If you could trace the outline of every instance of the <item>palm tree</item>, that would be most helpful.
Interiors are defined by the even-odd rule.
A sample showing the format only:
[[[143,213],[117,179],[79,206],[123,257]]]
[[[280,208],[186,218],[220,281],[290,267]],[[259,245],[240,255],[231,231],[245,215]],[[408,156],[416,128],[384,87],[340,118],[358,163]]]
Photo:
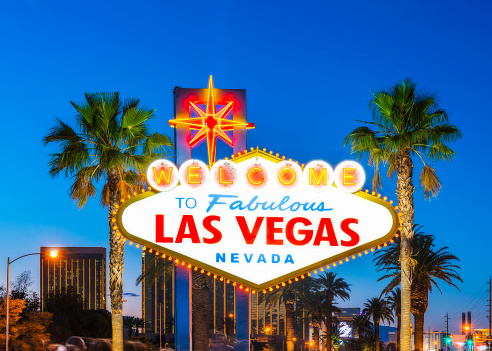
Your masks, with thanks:
[[[145,323],[144,319],[137,317],[136,316],[134,320],[135,332],[135,336],[138,337],[139,335],[139,330],[145,327]]]
[[[448,247],[437,249],[434,243],[435,237],[431,235],[426,234],[421,231],[422,227],[416,226],[414,230],[415,234],[412,243],[413,259],[413,263],[411,291],[411,311],[414,316],[415,322],[415,349],[423,351],[424,315],[428,306],[428,293],[432,291],[433,285],[442,293],[436,281],[441,280],[452,286],[457,287],[453,280],[456,279],[463,282],[457,270],[461,268],[452,262],[460,259],[446,251]],[[387,274],[378,280],[391,278],[391,281],[385,289],[385,291],[389,291],[399,284],[400,280],[400,265],[398,259],[399,248],[401,242],[398,238],[395,245],[389,246],[377,253],[375,260],[379,271],[385,270]]]
[[[325,306],[323,302],[323,291],[313,290],[309,289],[303,294],[299,296],[302,302],[306,320],[304,322],[310,321],[312,323],[313,331],[313,335],[314,347],[315,351],[319,351],[319,345],[320,335],[319,330],[321,322],[323,322],[323,319],[326,314],[326,310]]]
[[[96,183],[104,180],[104,186],[101,192],[101,204],[109,208],[108,222],[109,226],[110,258],[109,266],[110,274],[110,291],[112,315],[113,351],[123,351],[123,290],[122,290],[124,242],[112,220],[119,201],[134,191],[134,185],[142,182],[142,173],[153,159],[170,155],[171,141],[166,135],[156,133],[150,134],[147,124],[154,115],[154,110],[139,106],[139,99],[120,100],[119,93],[93,93],[85,95],[86,102],[82,103],[71,102],[76,111],[75,119],[76,125],[75,130],[58,118],[43,140],[45,145],[53,143],[58,146],[58,152],[51,154],[49,164],[49,174],[54,177],[61,174],[74,180],[70,190],[70,195],[79,208],[83,207],[89,198],[97,195]]]
[[[361,343],[361,350],[364,351],[373,351],[377,349],[378,348],[381,350],[385,350],[385,346],[382,340],[380,338],[378,343],[376,343],[376,337],[374,331],[372,331],[372,332],[365,335]]]
[[[401,317],[401,289],[397,287],[392,290],[391,291],[388,295],[387,299],[390,305],[390,308],[393,310],[394,314],[397,318],[397,351],[401,350],[400,349],[400,339]]]
[[[202,271],[192,271],[192,334],[193,350],[207,350],[210,336],[210,313],[211,309],[210,290],[210,279],[206,276],[208,275],[200,272]]]
[[[307,276],[306,279],[300,280],[297,282],[293,282],[277,289],[272,292],[265,295],[259,295],[263,298],[264,297],[266,304],[272,304],[283,303],[285,306],[286,340],[286,351],[294,351],[294,341],[295,337],[294,332],[294,321],[295,305],[297,296],[301,296],[304,292],[310,290],[313,281]]]
[[[449,124],[446,112],[438,107],[436,95],[424,92],[416,93],[416,83],[408,79],[398,83],[388,90],[376,92],[369,105],[373,115],[373,121],[364,123],[375,126],[375,131],[366,126],[358,127],[345,138],[345,145],[351,145],[352,150],[359,158],[368,153],[370,164],[375,165],[375,175],[373,179],[373,190],[380,186],[379,169],[380,163],[388,163],[388,176],[397,173],[397,187],[398,205],[400,212],[402,243],[400,257],[402,264],[402,273],[407,278],[402,280],[401,285],[402,302],[401,309],[402,318],[401,335],[401,342],[403,351],[410,351],[410,302],[411,242],[413,235],[414,210],[413,199],[414,188],[412,178],[414,165],[411,157],[417,155],[422,161],[424,166],[419,178],[426,197],[437,195],[441,185],[433,169],[425,163],[424,157],[434,160],[449,160],[456,154],[445,144],[457,140],[461,137],[461,133],[456,126]]]
[[[126,328],[128,328],[128,338],[131,338],[133,333],[133,329],[135,325],[135,317],[131,316],[123,316],[123,326]]]
[[[331,344],[332,344],[335,351],[339,351],[338,350],[341,344],[342,339],[341,336],[339,325],[338,323],[334,323],[331,328],[332,332],[331,337],[326,336],[326,337],[331,339]]]
[[[368,316],[363,314],[364,315],[358,315],[354,317],[351,323],[353,329],[357,330],[358,338],[359,342],[361,342],[365,334],[372,332],[373,325],[372,324]]]
[[[326,310],[327,311],[325,327],[325,334],[329,336],[332,335],[333,313],[340,313],[340,311],[334,304],[335,299],[339,298],[345,301],[350,298],[349,292],[351,291],[348,285],[343,278],[337,278],[337,274],[334,272],[325,272],[315,279],[316,288],[323,292],[323,298]],[[331,338],[327,337],[326,347],[328,351],[331,351],[332,346],[332,342]]]
[[[368,300],[364,305],[364,312],[368,317],[372,316],[374,327],[375,340],[378,341],[379,339],[379,324],[382,322],[393,322],[393,317],[391,308],[387,300],[383,298],[379,297],[375,297]],[[380,343],[376,341],[376,346],[375,350],[378,351],[380,350]]]

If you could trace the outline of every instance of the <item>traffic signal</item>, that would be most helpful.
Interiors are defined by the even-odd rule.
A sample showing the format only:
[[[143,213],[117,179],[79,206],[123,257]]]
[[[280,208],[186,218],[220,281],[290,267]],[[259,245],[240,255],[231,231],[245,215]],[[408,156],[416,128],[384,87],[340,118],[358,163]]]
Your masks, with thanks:
[[[445,335],[444,340],[444,344],[449,345],[452,343],[452,337],[449,335]]]
[[[473,341],[470,337],[468,340],[467,338],[467,343],[468,345],[472,345],[473,343]]]

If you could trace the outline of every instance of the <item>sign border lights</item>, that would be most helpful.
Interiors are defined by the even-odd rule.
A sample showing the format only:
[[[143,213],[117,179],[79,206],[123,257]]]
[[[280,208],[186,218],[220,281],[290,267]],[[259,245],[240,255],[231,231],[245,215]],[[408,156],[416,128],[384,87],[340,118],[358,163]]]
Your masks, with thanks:
[[[190,160],[182,165],[178,170],[175,165],[171,171],[171,162],[164,160],[155,161],[150,165],[147,173],[150,177],[148,182],[154,189],[142,193],[130,199],[125,199],[113,219],[122,234],[132,245],[134,241],[137,247],[143,244],[143,249],[174,262],[202,272],[209,271],[208,275],[213,275],[227,282],[231,281],[244,287],[259,290],[276,287],[303,278],[305,274],[309,276],[311,271],[315,273],[343,263],[362,255],[393,242],[392,237],[397,236],[398,216],[395,210],[386,197],[382,198],[379,194],[360,191],[365,179],[363,168],[356,161],[345,161],[339,164],[334,170],[324,161],[317,160],[309,162],[306,167],[300,166],[296,162],[282,158],[258,149],[251,148],[251,151],[233,155],[231,160],[226,159],[218,161],[210,170],[203,162],[196,160]],[[248,187],[252,188],[251,192],[267,193],[274,191],[271,187],[274,182],[278,193],[288,197],[292,188],[303,186],[310,178],[312,182],[311,187],[318,198],[324,195],[318,193],[332,189],[338,185],[345,195],[339,195],[346,198],[354,196],[365,199],[382,206],[389,211],[392,223],[386,222],[392,228],[385,234],[374,239],[366,238],[370,242],[363,242],[357,246],[353,247],[341,245],[326,258],[315,258],[316,262],[300,263],[290,271],[288,266],[284,266],[282,272],[278,276],[274,273],[263,281],[252,282],[246,278],[248,275],[239,276],[198,260],[193,254],[185,254],[172,250],[172,244],[164,247],[143,238],[129,233],[123,224],[123,213],[131,204],[158,194],[172,190],[196,192],[196,197],[208,195],[205,186],[220,187],[224,190],[224,194],[233,193],[240,191],[248,193]],[[195,213],[200,219],[203,213],[196,213],[196,201],[185,205],[189,213]],[[310,169],[324,167],[326,174],[317,173],[310,176]],[[307,218],[316,218],[311,216],[322,216],[314,213],[309,215],[305,210],[301,210],[302,214],[297,216],[308,216]],[[351,230],[348,223],[343,233],[350,234]],[[131,214],[131,221],[140,221],[142,218],[134,218],[135,214]],[[175,225],[175,217],[166,217],[166,221],[171,221]],[[257,223],[253,221],[248,224],[252,228]],[[293,241],[284,240],[286,245],[290,245]],[[306,246],[301,253],[309,253]],[[170,216],[176,216],[172,211],[168,209]],[[176,185],[178,177],[182,185]],[[215,199],[206,205],[211,206],[213,201],[220,201]],[[259,251],[264,243],[259,242]],[[329,194],[343,194],[337,191]],[[163,172],[159,169],[154,166],[162,167]],[[170,184],[164,184],[163,178]],[[313,226],[316,232],[316,225],[313,221]],[[225,221],[229,218],[224,213]],[[211,236],[212,231],[208,235],[208,241]],[[231,268],[228,263],[225,269]],[[221,209],[229,208],[221,205]],[[159,214],[167,211],[159,210]],[[266,167],[264,173],[261,167]],[[207,245],[208,251],[212,245]],[[158,225],[157,221],[151,225]],[[285,226],[290,219],[286,219]],[[205,244],[205,237],[201,237]],[[255,211],[251,216],[257,215]],[[216,245],[224,244],[215,242]],[[281,250],[282,246],[276,246]],[[164,223],[164,216],[161,222]]]

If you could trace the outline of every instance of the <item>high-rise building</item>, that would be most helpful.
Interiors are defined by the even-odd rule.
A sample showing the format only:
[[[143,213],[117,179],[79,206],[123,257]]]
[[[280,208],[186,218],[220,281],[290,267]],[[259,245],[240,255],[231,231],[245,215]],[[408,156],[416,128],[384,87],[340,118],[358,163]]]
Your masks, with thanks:
[[[106,309],[106,248],[98,247],[41,247],[40,270],[40,278],[41,309],[43,310],[47,298],[60,292],[64,289],[71,286],[84,298],[84,309]],[[53,258],[48,254],[53,251],[57,251],[58,255]]]
[[[159,333],[161,324],[163,333],[174,333],[174,304],[173,300],[174,290],[174,271],[170,268],[166,275],[153,279],[147,278],[142,281],[142,317],[145,321],[145,333]],[[214,333],[221,332],[229,334],[236,332],[230,329],[234,328],[235,298],[235,287],[220,278],[214,279],[211,274],[209,279],[210,289],[210,300],[213,307],[211,314],[211,327]],[[285,307],[283,303],[267,304],[261,297],[261,292],[251,295],[251,333],[256,334],[285,335],[286,330],[285,317]],[[166,260],[149,253],[144,252],[142,258],[142,272],[157,265],[163,265]]]

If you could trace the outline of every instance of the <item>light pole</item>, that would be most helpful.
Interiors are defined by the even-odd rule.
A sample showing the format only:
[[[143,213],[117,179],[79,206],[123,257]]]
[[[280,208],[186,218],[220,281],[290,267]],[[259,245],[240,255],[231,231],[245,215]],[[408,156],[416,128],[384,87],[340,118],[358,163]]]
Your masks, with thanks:
[[[9,286],[10,264],[24,257],[30,256],[33,255],[41,255],[41,253],[31,253],[29,254],[23,255],[11,261],[10,262],[10,257],[8,257],[7,272],[7,284],[6,305],[6,351],[9,351],[9,304],[10,300],[9,291]],[[54,258],[55,257],[57,256],[57,251],[52,251],[51,253],[50,251],[50,256]]]

